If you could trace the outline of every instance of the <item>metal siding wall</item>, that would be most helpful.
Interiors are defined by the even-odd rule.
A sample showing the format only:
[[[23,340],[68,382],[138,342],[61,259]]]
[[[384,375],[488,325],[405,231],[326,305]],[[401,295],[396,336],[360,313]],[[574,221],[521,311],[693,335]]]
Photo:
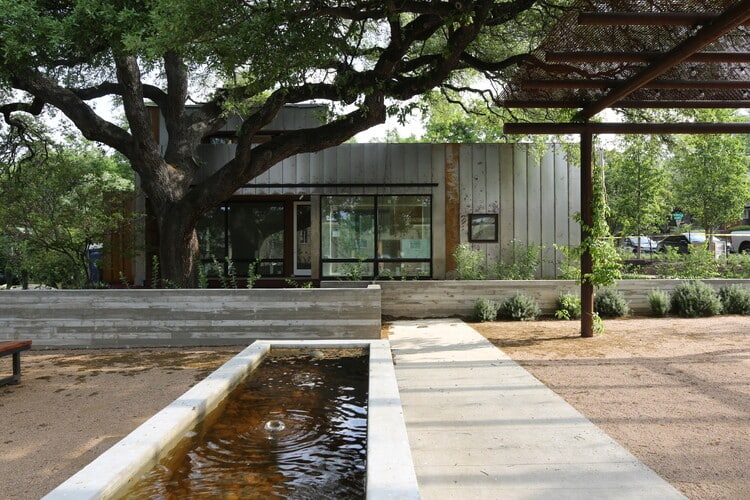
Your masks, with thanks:
[[[559,256],[553,245],[577,245],[576,233],[571,233],[570,209],[578,210],[578,198],[571,199],[569,191],[577,188],[579,176],[571,176],[570,171],[577,171],[576,167],[567,165],[558,148],[551,144],[542,158],[537,158],[535,151],[527,145],[509,144],[477,144],[460,146],[459,165],[460,218],[461,224],[460,241],[468,242],[468,213],[499,213],[498,243],[476,243],[471,246],[485,252],[487,266],[493,266],[501,259],[509,259],[512,240],[516,240],[520,245],[537,244],[545,247],[541,254],[543,265],[537,277],[554,277],[557,272]]]
[[[562,146],[552,145],[540,160],[528,145],[518,144],[345,144],[319,152],[298,155],[275,166],[252,182],[253,188],[242,188],[240,194],[433,194],[433,277],[443,278],[449,266],[448,260],[458,242],[468,242],[468,213],[498,213],[498,243],[476,243],[472,246],[483,251],[488,265],[492,266],[501,258],[507,258],[510,241],[515,239],[521,244],[537,243],[545,247],[541,276],[555,276],[561,257],[554,245],[579,245],[580,229],[570,215],[579,210],[580,169],[567,163]],[[200,149],[201,155],[212,164],[227,162],[232,149],[225,146],[207,146]],[[262,184],[290,184],[287,188],[273,188]],[[325,184],[334,186],[294,186],[294,184]]]

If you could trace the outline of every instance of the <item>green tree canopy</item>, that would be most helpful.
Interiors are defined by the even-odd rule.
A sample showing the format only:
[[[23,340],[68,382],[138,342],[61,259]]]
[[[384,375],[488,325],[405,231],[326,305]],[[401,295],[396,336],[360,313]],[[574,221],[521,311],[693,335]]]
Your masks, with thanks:
[[[671,163],[674,179],[675,202],[708,232],[713,232],[722,226],[736,222],[741,218],[744,207],[750,198],[750,182],[748,175],[750,165],[742,136],[722,134],[724,135],[692,135],[682,136],[677,139],[674,159]],[[734,111],[720,110],[703,110],[698,112],[701,121],[722,121],[726,122],[739,119]]]
[[[17,124],[18,113],[39,113],[49,107],[58,108],[87,138],[107,145],[121,153],[139,175],[158,227],[162,275],[180,285],[193,281],[193,256],[197,254],[196,223],[204,213],[232,195],[241,186],[287,157],[340,144],[358,133],[384,121],[387,113],[404,111],[398,104],[435,88],[460,85],[466,70],[499,80],[538,40],[568,0],[481,0],[469,2],[338,0],[305,1],[299,0],[224,2],[177,0],[0,0],[0,85],[3,99],[0,108],[8,123]],[[201,138],[221,128],[230,116],[242,116],[235,157],[206,180],[198,180],[199,168],[193,157]],[[256,146],[252,137],[275,118],[284,105],[312,101],[328,104],[333,112],[314,129],[285,131]],[[102,97],[116,98],[127,120],[126,130],[97,114],[91,103]],[[157,105],[163,116],[169,137],[165,150],[155,143],[146,99]],[[194,110],[188,104],[199,103]]]
[[[606,153],[606,180],[610,211],[609,220],[613,232],[625,235],[639,235],[653,232],[664,223],[671,207],[669,203],[670,181],[665,164],[668,152],[666,147],[660,137],[647,135],[629,135],[619,137],[615,149]]]
[[[65,145],[53,142],[46,134],[32,126],[26,128],[26,137],[20,137],[12,133],[6,139],[7,151],[15,151],[15,156],[6,156],[0,166],[0,220],[4,221],[0,230],[7,269],[14,274],[51,285],[62,284],[68,287],[78,287],[91,285],[91,266],[89,250],[95,245],[103,243],[107,234],[123,222],[123,215],[112,211],[105,197],[133,191],[132,172],[121,158],[105,154],[101,149],[83,141],[65,138]]]

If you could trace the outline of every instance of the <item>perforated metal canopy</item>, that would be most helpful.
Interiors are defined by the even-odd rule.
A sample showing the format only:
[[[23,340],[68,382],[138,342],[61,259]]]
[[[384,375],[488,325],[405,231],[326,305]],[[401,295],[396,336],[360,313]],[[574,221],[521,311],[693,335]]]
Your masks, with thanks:
[[[750,133],[750,123],[602,123],[590,120],[606,108],[745,108],[750,100],[750,0],[578,0],[560,20],[543,42],[506,81],[502,100],[505,108],[571,108],[579,110],[569,123],[505,123],[504,132],[510,134],[580,134],[582,242],[590,239],[593,225],[593,198],[592,135],[604,133]],[[584,338],[593,336],[593,284],[585,279],[581,283],[582,314],[581,334]],[[589,249],[584,246],[581,258],[581,276],[589,276],[593,269],[593,260]]]
[[[504,106],[510,108],[579,108],[577,119],[587,120],[606,108],[746,108],[750,99],[750,0],[579,0],[560,20],[543,42],[507,81],[502,98]]]

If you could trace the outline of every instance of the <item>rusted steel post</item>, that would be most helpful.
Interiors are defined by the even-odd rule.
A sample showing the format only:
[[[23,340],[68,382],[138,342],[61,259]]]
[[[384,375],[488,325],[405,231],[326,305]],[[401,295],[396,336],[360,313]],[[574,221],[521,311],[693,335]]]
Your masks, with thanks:
[[[591,236],[591,230],[594,224],[593,203],[594,198],[593,179],[593,134],[590,128],[585,128],[580,134],[581,178],[581,195],[582,244],[588,241]],[[594,305],[594,289],[592,284],[583,277],[589,276],[593,269],[593,260],[588,245],[584,244],[581,259],[581,305],[582,309],[581,322],[581,337],[593,337],[594,333],[593,323]]]

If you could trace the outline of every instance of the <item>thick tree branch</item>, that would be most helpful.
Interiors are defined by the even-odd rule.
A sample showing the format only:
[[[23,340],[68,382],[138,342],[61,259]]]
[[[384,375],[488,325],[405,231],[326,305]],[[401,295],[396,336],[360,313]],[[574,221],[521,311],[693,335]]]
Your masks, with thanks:
[[[61,87],[57,83],[30,69],[25,71],[18,71],[11,82],[15,88],[22,90],[34,96],[35,101],[42,101],[59,109],[71,120],[87,139],[100,142],[114,148],[130,159],[133,154],[132,137],[124,130],[98,116],[90,106],[72,91]]]

